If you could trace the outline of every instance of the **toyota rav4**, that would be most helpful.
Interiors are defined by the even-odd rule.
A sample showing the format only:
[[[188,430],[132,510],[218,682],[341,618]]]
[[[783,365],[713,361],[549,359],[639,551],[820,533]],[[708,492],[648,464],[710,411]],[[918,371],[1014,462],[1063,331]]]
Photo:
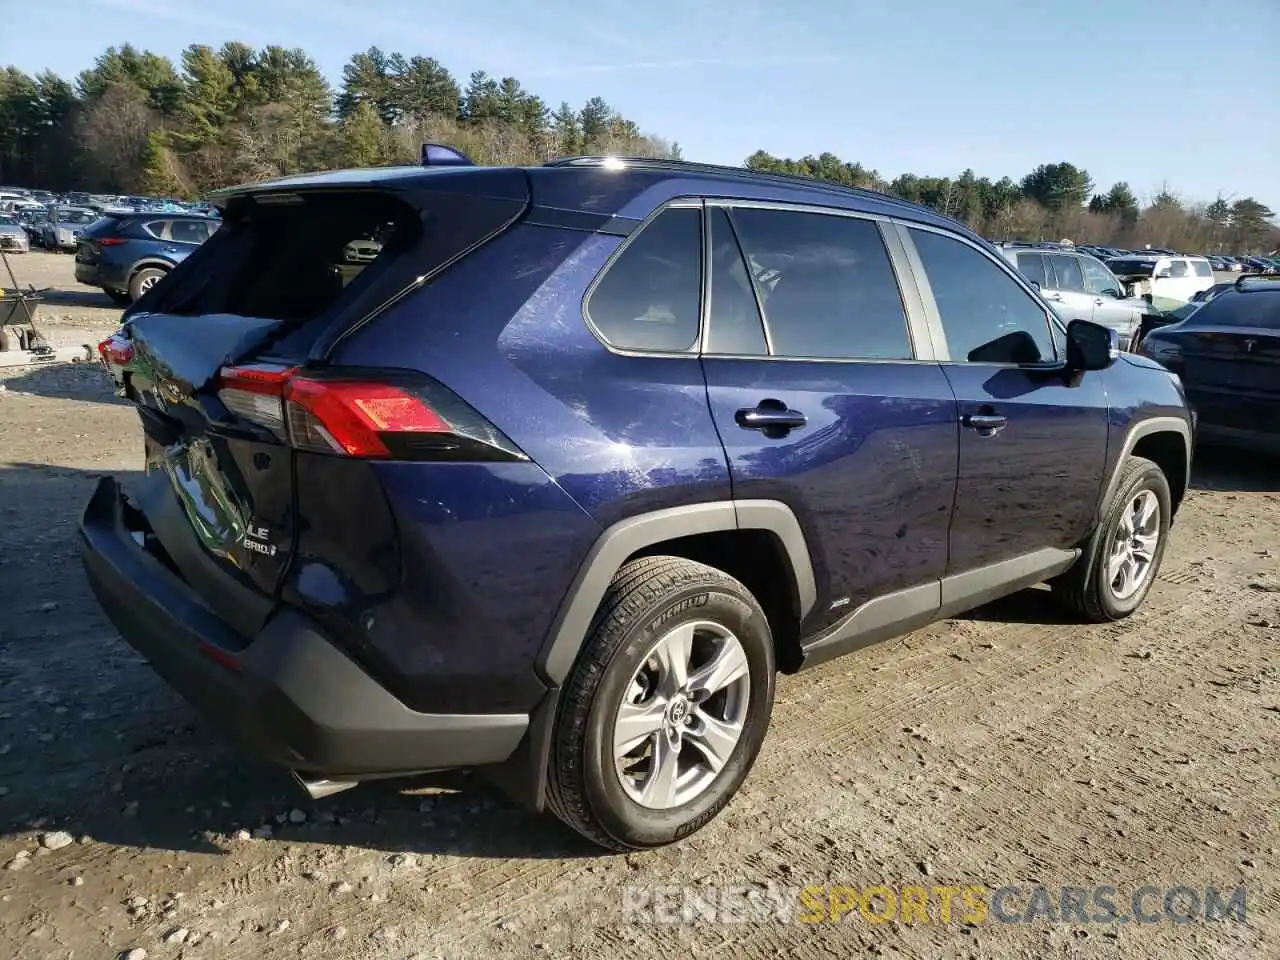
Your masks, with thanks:
[[[1147,358],[1120,353],[1115,332],[1080,318],[1065,323],[997,250],[961,225],[917,204],[808,180],[671,161],[578,158],[529,169],[446,165],[312,174],[221,191],[222,229],[132,305],[114,349],[143,427],[147,473],[128,490],[102,479],[81,520],[83,558],[95,593],[122,635],[193,703],[253,750],[294,770],[315,797],[370,779],[473,766],[606,848],[646,848],[678,840],[709,822],[741,786],[766,739],[777,672],[793,673],[1041,582],[1086,622],[1131,615],[1152,587],[1188,479],[1194,429],[1178,378]]]

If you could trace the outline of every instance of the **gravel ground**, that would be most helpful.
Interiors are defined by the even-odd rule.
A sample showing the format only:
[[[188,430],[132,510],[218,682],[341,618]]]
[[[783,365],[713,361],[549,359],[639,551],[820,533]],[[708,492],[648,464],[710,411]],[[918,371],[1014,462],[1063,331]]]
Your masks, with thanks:
[[[91,365],[0,371],[0,796],[0,957],[106,958],[144,949],[148,958],[370,958],[532,956],[910,957],[1072,957],[1235,958],[1280,956],[1280,817],[1280,464],[1203,453],[1158,582],[1141,613],[1123,623],[1087,628],[1067,622],[1039,589],[780,682],[773,725],[753,774],[724,816],[680,846],[646,855],[602,856],[549,819],[536,819],[469,776],[371,786],[313,804],[279,771],[246,758],[221,739],[121,641],[92,598],[75,556],[75,518],[98,475],[135,475],[141,465],[137,418]],[[1247,923],[870,923],[856,911],[841,923],[649,923],[652,914],[629,912],[653,887],[691,883],[714,898],[722,886],[890,885],[1109,885],[1126,894],[1139,886],[1247,889]],[[110,329],[113,311],[97,306],[57,306],[58,331]],[[17,266],[48,260],[69,273],[70,258],[32,255]]]

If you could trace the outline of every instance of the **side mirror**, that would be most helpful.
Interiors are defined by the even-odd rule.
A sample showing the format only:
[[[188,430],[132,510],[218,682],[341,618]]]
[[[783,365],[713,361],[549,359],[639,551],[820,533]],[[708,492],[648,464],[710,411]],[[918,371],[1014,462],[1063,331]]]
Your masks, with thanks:
[[[1069,372],[1102,370],[1108,368],[1120,356],[1119,335],[1115,330],[1089,321],[1078,319],[1070,322],[1067,328],[1067,352],[1066,365]]]
[[[1170,278],[1171,272],[1170,268],[1164,268],[1154,273],[1154,279]]]
[[[1031,286],[1037,293],[1041,292],[1041,285],[1038,281],[1034,280],[1028,280]]]

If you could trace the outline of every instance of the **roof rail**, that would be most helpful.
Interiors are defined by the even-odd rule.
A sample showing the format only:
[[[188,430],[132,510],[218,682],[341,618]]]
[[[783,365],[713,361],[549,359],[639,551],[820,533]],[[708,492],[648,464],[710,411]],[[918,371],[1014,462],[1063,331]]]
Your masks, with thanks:
[[[1062,243],[1053,241],[1000,241],[994,245],[1004,248],[1027,248],[1060,250],[1065,249]]]
[[[475,162],[463,152],[453,147],[444,144],[430,143],[423,142],[421,149],[421,165],[425,167],[460,166],[476,166]]]
[[[1260,289],[1265,289],[1270,285],[1275,289],[1280,289],[1280,274],[1242,274],[1234,283],[1235,290],[1242,292],[1255,292]],[[1262,287],[1251,287],[1250,283],[1262,283]]]
[[[544,167],[606,167],[610,166],[727,176],[791,186],[801,186],[841,196],[857,196],[912,210],[927,209],[933,215],[950,220],[954,219],[931,208],[885,193],[869,189],[848,186],[801,174],[766,172],[743,167],[659,158],[612,156],[574,156],[548,161]]]

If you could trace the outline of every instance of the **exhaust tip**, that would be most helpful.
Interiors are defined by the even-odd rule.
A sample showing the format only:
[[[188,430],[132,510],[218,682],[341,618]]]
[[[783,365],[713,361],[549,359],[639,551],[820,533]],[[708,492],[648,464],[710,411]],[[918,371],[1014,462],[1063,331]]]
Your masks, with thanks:
[[[358,786],[356,781],[338,781],[326,779],[307,779],[297,772],[293,771],[294,778],[312,799],[322,799]]]

